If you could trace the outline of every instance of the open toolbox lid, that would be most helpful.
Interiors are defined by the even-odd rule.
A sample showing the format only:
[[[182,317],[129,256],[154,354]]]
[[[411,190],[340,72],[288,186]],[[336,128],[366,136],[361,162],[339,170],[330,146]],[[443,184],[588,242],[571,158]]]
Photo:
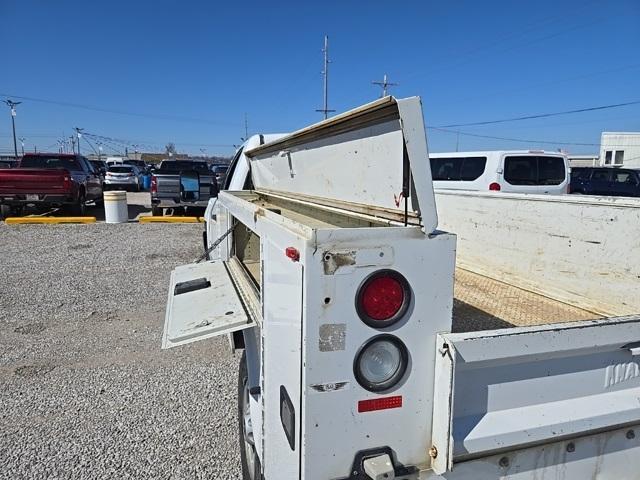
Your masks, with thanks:
[[[420,97],[398,99],[388,96],[290,134],[276,141],[262,145],[245,152],[250,161],[253,184],[256,190],[292,196],[349,208],[390,220],[422,225],[425,232],[432,232],[438,225]]]
[[[195,263],[179,266],[171,274],[162,345],[164,349],[252,327],[256,324],[247,314],[226,267],[222,261],[209,261],[201,263]]]

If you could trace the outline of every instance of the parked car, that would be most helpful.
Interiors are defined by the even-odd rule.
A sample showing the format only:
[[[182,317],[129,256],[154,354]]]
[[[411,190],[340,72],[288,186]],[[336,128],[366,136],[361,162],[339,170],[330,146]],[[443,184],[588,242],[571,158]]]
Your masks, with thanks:
[[[178,160],[164,160],[153,174],[151,178],[152,215],[162,215],[165,208],[188,207],[206,207],[210,198],[217,196],[219,190],[218,183],[206,162],[200,161]]]
[[[559,195],[568,193],[570,171],[567,157],[558,153],[539,151],[485,151],[481,152],[467,152],[437,153],[429,155],[434,188],[482,191],[500,191],[504,192]]]
[[[572,169],[571,178],[571,193],[576,194],[604,195],[611,196],[640,197],[640,169],[615,168],[611,167],[580,167]]]
[[[229,168],[228,165],[212,165],[211,168],[212,173],[214,174],[219,187],[220,189],[223,186],[225,181],[228,168]]]
[[[89,161],[94,168],[96,170],[100,173],[103,178],[105,177],[108,167],[107,163],[105,161],[99,160],[89,160]]]
[[[18,162],[14,160],[10,160],[0,159],[0,169],[5,169],[14,168],[17,166]]]
[[[73,215],[84,215],[86,203],[90,201],[101,203],[103,190],[102,181],[99,174],[85,157],[72,154],[47,153],[25,154],[17,168],[0,171],[0,203],[3,215],[19,212],[27,206],[32,206],[39,208],[66,207]]]
[[[147,173],[148,169],[148,165],[142,160],[138,160],[129,159],[125,160],[124,159],[124,164],[133,165],[137,167],[142,173]]]
[[[109,167],[105,176],[104,185],[105,190],[122,189],[129,191],[140,191],[142,183],[141,177],[142,175],[138,168],[132,165],[122,164],[118,165],[114,165]]]

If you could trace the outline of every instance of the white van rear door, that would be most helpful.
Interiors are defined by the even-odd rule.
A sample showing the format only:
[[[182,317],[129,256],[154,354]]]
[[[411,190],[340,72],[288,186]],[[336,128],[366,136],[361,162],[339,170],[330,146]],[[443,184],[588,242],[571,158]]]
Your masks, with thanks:
[[[442,334],[438,336],[432,443],[437,455],[433,462],[433,470],[439,474],[449,471],[468,460],[486,458],[492,455],[594,434],[640,423],[640,315],[613,319],[466,333]]]
[[[222,261],[210,261],[201,263],[183,265],[176,268],[171,275],[162,345],[164,349],[186,344],[200,340],[249,328],[256,325],[247,314],[226,268]]]

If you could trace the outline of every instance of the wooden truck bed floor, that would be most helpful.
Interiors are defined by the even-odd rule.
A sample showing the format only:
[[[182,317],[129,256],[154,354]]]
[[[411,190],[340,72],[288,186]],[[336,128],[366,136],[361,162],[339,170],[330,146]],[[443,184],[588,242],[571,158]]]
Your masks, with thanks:
[[[526,326],[601,318],[600,315],[558,301],[460,268],[456,268],[453,316],[453,332],[475,331],[518,326]]]

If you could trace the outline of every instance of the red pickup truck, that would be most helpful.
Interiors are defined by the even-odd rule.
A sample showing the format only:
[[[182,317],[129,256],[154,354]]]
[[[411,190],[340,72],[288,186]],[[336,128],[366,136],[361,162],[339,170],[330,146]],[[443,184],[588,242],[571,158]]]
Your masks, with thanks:
[[[24,155],[17,168],[12,169],[0,170],[0,215],[5,217],[15,213],[20,214],[26,206],[31,206],[41,209],[45,208],[64,207],[73,215],[84,215],[86,203],[92,201],[99,203],[103,200],[102,180],[99,174],[85,157],[72,154],[44,153]]]

